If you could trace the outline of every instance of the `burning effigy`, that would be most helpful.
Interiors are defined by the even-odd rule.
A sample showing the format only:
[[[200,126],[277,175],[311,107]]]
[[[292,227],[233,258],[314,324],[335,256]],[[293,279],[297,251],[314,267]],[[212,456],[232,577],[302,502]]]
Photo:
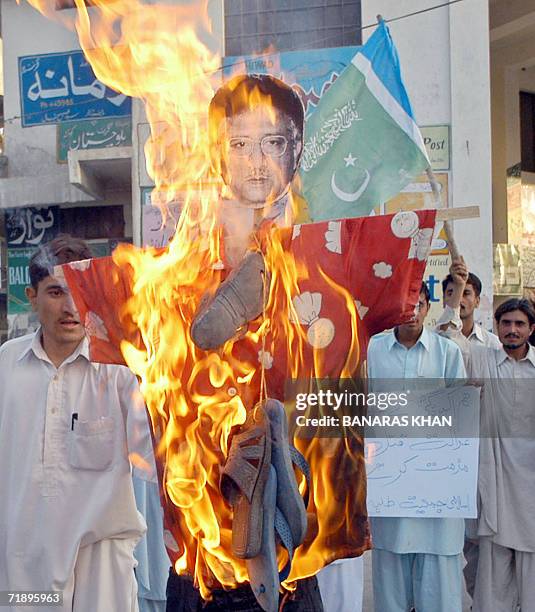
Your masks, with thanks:
[[[93,0],[91,9],[78,0],[75,24],[82,47],[98,78],[118,91],[143,99],[152,132],[145,149],[158,200],[163,210],[180,196],[183,205],[174,237],[165,250],[120,245],[111,257],[64,265],[62,271],[89,336],[92,361],[126,364],[138,377],[150,417],[164,516],[166,546],[177,573],[191,575],[205,600],[218,588],[232,589],[248,581],[264,610],[277,609],[279,587],[291,590],[296,581],[314,574],[336,559],[361,555],[371,545],[366,510],[366,482],[362,434],[355,430],[340,431],[338,437],[300,436],[285,387],[288,380],[346,379],[360,376],[369,337],[413,316],[435,222],[435,210],[311,222],[295,176],[305,147],[303,106],[294,91],[280,79],[267,75],[236,75],[223,85],[213,82],[221,58],[210,53],[198,38],[199,7],[146,6],[135,0]],[[30,0],[46,13],[46,0]]]

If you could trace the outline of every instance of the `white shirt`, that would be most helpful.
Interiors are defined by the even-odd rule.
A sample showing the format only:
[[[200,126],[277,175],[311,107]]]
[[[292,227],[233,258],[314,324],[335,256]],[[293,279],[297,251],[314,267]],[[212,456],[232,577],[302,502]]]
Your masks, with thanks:
[[[401,379],[411,379],[411,388],[420,379],[444,379],[444,384],[465,378],[466,374],[460,349],[452,342],[436,333],[424,328],[418,340],[411,348],[407,348],[398,341],[393,330],[373,336],[370,342],[367,354],[370,388],[375,391],[392,390],[399,386]],[[464,519],[453,518],[372,517],[370,521],[374,547],[401,554],[410,553],[424,553],[440,555],[453,555],[461,553],[464,541]],[[395,379],[393,388],[388,385],[388,379]]]
[[[455,341],[462,335],[462,322],[460,316],[460,307],[453,308],[446,304],[441,315],[436,324],[435,330],[445,336]],[[472,343],[496,349],[501,349],[502,345],[498,337],[493,333],[486,330],[479,324],[474,322],[473,328],[468,337],[462,336]],[[444,333],[440,332],[438,328],[448,323],[451,327]]]
[[[474,323],[472,331],[467,338],[469,342],[495,349],[501,349],[502,345],[498,337],[494,333],[490,332],[477,323]]]
[[[145,531],[144,521],[136,509],[127,450],[127,429],[140,440],[146,438],[146,416],[134,415],[133,404],[139,407],[137,382],[133,374],[123,366],[90,363],[87,340],[83,340],[70,357],[58,368],[52,364],[42,347],[39,332],[6,342],[0,349],[0,590],[63,590],[74,569],[78,548],[109,538],[139,538]]]
[[[535,514],[533,510],[535,502],[535,407],[534,403],[535,379],[535,348],[529,345],[527,356],[518,361],[508,356],[504,350],[476,346],[471,348],[471,358],[469,366],[469,375],[484,382],[481,397],[481,420],[480,463],[478,486],[481,503],[478,534],[482,536],[489,536],[499,545],[523,551],[535,553]]]
[[[441,316],[436,323],[435,330],[441,335],[451,340],[457,344],[461,351],[467,371],[470,367],[472,349],[477,346],[495,349],[502,349],[502,345],[498,337],[494,334],[486,330],[475,322],[473,328],[468,338],[462,332],[462,322],[460,318],[460,307],[454,308],[446,305]],[[447,324],[450,326],[442,331],[440,327]]]
[[[435,379],[463,379],[466,374],[458,347],[453,343],[434,332],[424,327],[420,336],[414,346],[407,348],[398,341],[394,330],[377,334],[371,338],[367,354],[368,366],[368,377],[371,381],[371,386],[376,390],[376,384],[373,379],[416,379],[420,378]]]

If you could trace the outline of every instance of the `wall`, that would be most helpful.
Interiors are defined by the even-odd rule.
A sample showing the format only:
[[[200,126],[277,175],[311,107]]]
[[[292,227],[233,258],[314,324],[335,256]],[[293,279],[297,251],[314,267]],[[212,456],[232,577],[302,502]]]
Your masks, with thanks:
[[[535,93],[535,66],[531,66],[530,68],[525,68],[520,70],[519,81],[519,90],[524,91]]]
[[[20,119],[21,112],[18,59],[22,56],[76,50],[80,48],[76,34],[55,21],[46,18],[24,1],[20,5],[12,0],[0,0],[2,8],[2,31],[4,46],[4,115],[5,119],[4,138],[4,154],[7,159],[7,168],[0,181],[0,208],[20,206],[35,206],[51,204],[81,205],[86,204],[96,205],[119,204],[125,205],[125,222],[131,225],[129,206],[130,194],[123,190],[107,193],[105,199],[96,201],[71,184],[67,164],[57,164],[56,125],[42,125],[23,128]]]
[[[498,28],[517,20],[524,20],[529,13],[533,11],[534,6],[532,0],[509,0],[505,1],[501,0],[490,0],[490,15],[489,22],[491,30],[497,28]]]
[[[447,9],[440,9],[388,24],[400,57],[402,72],[417,121],[421,125],[436,123],[450,123],[451,115],[451,108],[449,92],[450,70],[447,54],[450,47],[448,13]],[[427,0],[362,0],[362,22],[364,26],[375,24],[377,14],[381,14],[385,20],[394,19],[407,13],[414,12],[436,3]],[[373,32],[374,28],[370,27],[363,30],[363,43]]]
[[[447,123],[451,125],[450,135],[451,159],[449,178],[449,205],[455,207],[479,205],[481,213],[480,218],[454,222],[454,231],[457,242],[470,268],[483,280],[484,292],[479,317],[489,326],[491,319],[492,297],[492,225],[489,55],[488,0],[474,0],[436,9],[389,23],[390,29],[399,53],[404,78],[416,118],[420,125]],[[378,13],[388,20],[437,5],[433,0],[362,0],[362,24],[374,24]],[[373,32],[372,28],[364,30],[364,40]]]
[[[20,5],[14,0],[0,0],[3,44],[5,142],[4,155],[7,160],[7,174],[0,174],[0,208],[56,205],[77,210],[64,211],[58,218],[64,219],[60,229],[101,244],[102,249],[108,249],[108,239],[123,239],[132,236],[132,213],[130,189],[129,160],[125,160],[126,180],[117,180],[101,200],[96,200],[70,183],[68,164],[57,163],[57,125],[46,125],[23,128],[21,124],[21,108],[18,59],[22,56],[71,51],[80,48],[77,35],[57,22],[46,18],[24,1]],[[20,303],[12,281],[8,314],[10,335],[25,333],[35,323],[28,315],[28,304]],[[14,269],[28,264],[22,263],[22,249],[9,248],[9,268]],[[100,207],[86,210],[85,206]]]
[[[9,161],[10,192],[20,192],[20,199],[34,202],[39,196],[24,177],[40,175],[38,189],[43,195],[43,204],[52,202],[91,203],[90,198],[69,184],[67,166],[56,164],[56,125],[22,128],[20,121],[20,101],[18,67],[18,56],[71,50],[80,48],[76,34],[68,30],[58,23],[45,18],[25,2],[19,5],[13,0],[0,0],[2,9],[2,19],[4,42],[5,85],[6,93],[4,110],[6,119],[5,153]],[[213,45],[223,55],[224,36],[223,0],[209,0],[208,9],[213,28]],[[130,201],[127,205],[126,226],[133,229],[134,241],[140,242],[140,203],[139,190],[134,188],[132,197],[133,210],[130,214]],[[139,102],[133,105],[133,151],[139,147],[137,124],[145,120]],[[139,186],[139,163],[143,164],[134,152],[132,163],[132,185]],[[107,194],[107,199],[99,204],[118,204],[125,194]],[[167,4],[189,4],[189,0],[167,0]],[[2,206],[2,185],[0,181],[0,209]],[[146,0],[148,5],[155,2]],[[10,196],[11,206],[14,198]]]
[[[361,0],[330,0],[326,3],[315,0],[273,0],[262,2],[235,0],[226,0],[225,7],[226,42],[226,55],[252,55],[272,46],[281,52],[301,49],[322,48],[344,45],[352,46],[361,44],[360,15]]]
[[[4,96],[4,84],[3,65],[3,42],[1,37],[0,40],[0,96]]]
[[[513,65],[504,66],[504,62],[509,55],[504,55],[502,51],[498,56],[498,63],[504,68],[503,77],[503,88],[505,119],[505,161],[506,169],[520,162],[521,158],[519,91],[535,92],[535,57],[526,57],[519,61],[521,57],[517,57]],[[529,54],[532,52],[524,48]]]
[[[507,221],[506,169],[520,162],[519,89],[535,90],[534,68],[535,64],[535,27],[531,34],[523,33],[500,36],[494,35],[491,50],[492,146],[493,190],[495,242],[508,242]],[[521,68],[526,68],[525,73]]]
[[[27,175],[33,172],[37,174],[58,173],[56,159],[56,125],[51,125],[22,128],[19,119],[21,112],[19,87],[18,56],[73,50],[80,48],[76,35],[57,23],[47,19],[25,2],[19,5],[12,0],[2,0],[2,30],[4,46],[4,114],[6,122],[5,133],[5,147],[9,162],[9,177],[18,177]]]
[[[141,100],[134,100],[132,109],[133,131],[132,183],[132,205],[133,239],[135,245],[142,245],[142,190],[154,185],[147,173],[145,165],[144,146],[148,132],[147,119]],[[223,56],[224,52],[224,5],[223,0],[208,0],[208,12],[212,25],[212,36],[210,50]],[[188,0],[179,0],[175,2],[168,1],[169,4],[189,4]]]

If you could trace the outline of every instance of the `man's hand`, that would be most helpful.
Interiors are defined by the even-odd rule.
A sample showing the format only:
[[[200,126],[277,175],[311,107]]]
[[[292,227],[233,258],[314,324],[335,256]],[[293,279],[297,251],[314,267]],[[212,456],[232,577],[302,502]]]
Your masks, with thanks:
[[[444,300],[445,304],[455,310],[459,308],[468,276],[468,269],[462,256],[453,259],[449,270],[453,280],[453,289],[451,292],[447,291]]]
[[[445,310],[437,323],[437,331],[442,332],[446,332],[451,328],[459,333],[462,327],[462,323],[460,319],[460,305],[468,276],[468,269],[463,257],[460,256],[452,259],[452,263],[449,270],[453,281],[453,287],[448,283],[444,297]]]
[[[450,268],[450,273],[452,277],[454,285],[458,285],[463,287],[463,291],[465,285],[468,278],[468,269],[465,262],[463,257],[461,255],[460,257],[453,259]]]

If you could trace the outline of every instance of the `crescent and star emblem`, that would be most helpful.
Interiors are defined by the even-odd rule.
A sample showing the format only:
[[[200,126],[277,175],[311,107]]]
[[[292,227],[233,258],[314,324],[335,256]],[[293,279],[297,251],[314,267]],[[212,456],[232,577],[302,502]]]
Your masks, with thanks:
[[[367,169],[365,171],[365,177],[361,185],[356,191],[352,192],[346,192],[342,190],[336,185],[335,176],[335,171],[333,171],[331,179],[331,188],[335,196],[341,200],[345,202],[354,202],[358,200],[367,187],[369,183],[371,176]]]

